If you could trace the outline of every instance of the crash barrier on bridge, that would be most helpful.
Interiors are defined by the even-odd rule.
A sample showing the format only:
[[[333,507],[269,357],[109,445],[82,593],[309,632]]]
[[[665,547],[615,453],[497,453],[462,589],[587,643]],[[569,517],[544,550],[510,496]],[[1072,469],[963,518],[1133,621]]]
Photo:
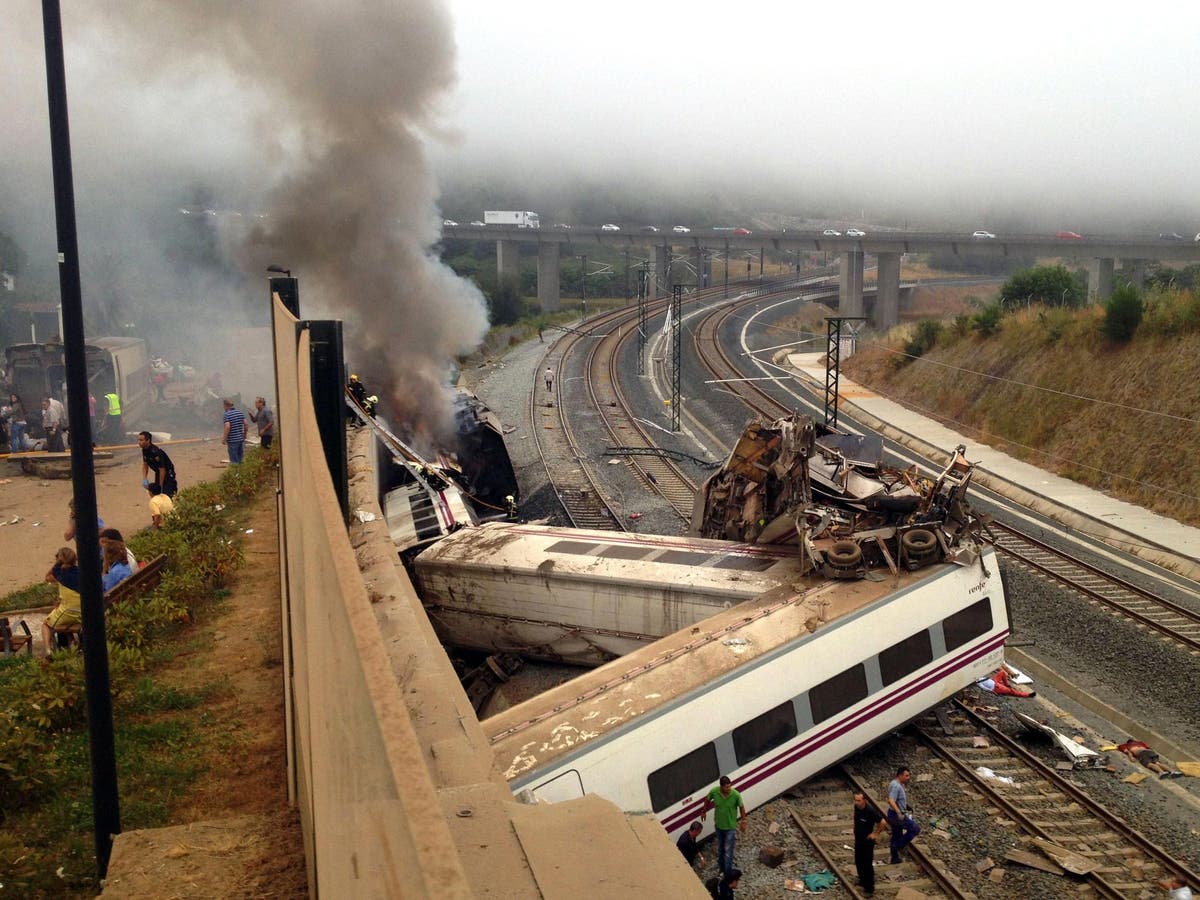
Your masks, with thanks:
[[[274,305],[281,485],[280,551],[290,762],[303,831],[312,896],[442,897],[495,896],[571,898],[593,895],[703,897],[703,889],[657,821],[648,816],[626,816],[609,802],[592,796],[550,805],[528,805],[513,798],[472,708],[399,561],[378,502],[374,442],[368,429],[353,429],[349,450],[351,529],[348,535],[329,475],[311,399],[308,334],[276,298]]]
[[[349,542],[329,473],[311,398],[308,332],[275,300],[275,334],[282,487],[280,543],[286,681],[290,712],[289,758],[305,841],[311,896],[467,897],[471,894],[443,817],[429,814],[439,806],[377,628],[370,601]]]

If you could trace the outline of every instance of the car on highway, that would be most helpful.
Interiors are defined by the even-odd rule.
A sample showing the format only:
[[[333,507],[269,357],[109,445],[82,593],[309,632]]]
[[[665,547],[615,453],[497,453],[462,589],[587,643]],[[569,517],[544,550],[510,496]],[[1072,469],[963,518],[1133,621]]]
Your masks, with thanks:
[[[1200,242],[1200,232],[1198,232],[1195,237],[1194,240],[1196,242]]]
[[[610,223],[606,223],[601,226],[601,231],[612,232],[621,231],[620,226]]]
[[[841,236],[841,232],[831,228],[823,230],[823,236],[827,236],[832,237],[837,236]]]
[[[482,227],[486,224],[480,220],[472,220],[469,224],[474,227]]]
[[[752,235],[752,231],[743,227],[739,227],[732,229],[732,234],[742,236]]]
[[[443,227],[456,227],[459,225],[456,221],[449,219],[443,219]]]
[[[690,233],[691,229],[689,227],[681,225],[677,225],[672,228],[673,233],[682,234]],[[1200,236],[1197,237],[1200,239]]]
[[[1163,240],[1179,241],[1184,240],[1183,236],[1181,234],[1174,232],[1167,233],[1158,233],[1158,239]]]
[[[569,224],[560,222],[561,223],[556,223],[552,226],[554,229],[565,230],[569,230],[573,227]]]
[[[866,236],[865,232],[856,228],[850,228],[845,231],[846,236],[855,237],[862,237]]]
[[[997,236],[995,234],[985,230],[978,230],[973,233],[972,237],[978,239],[993,239]]]
[[[1072,240],[1080,240],[1084,238],[1081,234],[1071,231],[1058,231],[1055,236],[1057,239]]]
[[[645,233],[656,233],[659,231],[658,227],[651,225],[645,225],[647,226],[642,226],[641,231]]]

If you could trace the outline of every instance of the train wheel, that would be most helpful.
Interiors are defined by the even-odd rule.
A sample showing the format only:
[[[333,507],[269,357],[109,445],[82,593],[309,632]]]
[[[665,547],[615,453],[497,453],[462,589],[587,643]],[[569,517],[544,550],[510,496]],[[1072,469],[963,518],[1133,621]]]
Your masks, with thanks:
[[[857,566],[862,560],[862,551],[858,544],[849,540],[841,540],[834,543],[826,553],[826,558],[830,565],[839,568],[849,568]]]
[[[936,538],[932,531],[925,529],[914,529],[904,533],[901,539],[902,546],[907,553],[914,556],[924,556],[934,551],[937,546]]]

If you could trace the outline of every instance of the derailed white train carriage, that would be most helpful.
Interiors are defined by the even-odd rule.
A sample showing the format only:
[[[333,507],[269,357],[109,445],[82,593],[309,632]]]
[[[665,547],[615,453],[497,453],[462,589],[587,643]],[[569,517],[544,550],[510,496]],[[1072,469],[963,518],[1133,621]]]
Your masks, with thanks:
[[[482,722],[514,793],[530,790],[538,799],[553,802],[594,792],[629,811],[652,811],[673,838],[699,816],[706,795],[722,774],[729,774],[749,810],[894,730],[1000,666],[1009,620],[995,554],[989,547],[966,566],[941,564],[879,581],[826,582],[799,594],[787,589],[723,612]]]
[[[645,535],[505,523],[491,523],[450,534],[427,548],[410,564],[419,595],[443,642],[488,652],[508,651],[543,660],[595,666],[639,648],[723,610],[802,579],[802,564],[794,548],[742,544],[697,538]]]

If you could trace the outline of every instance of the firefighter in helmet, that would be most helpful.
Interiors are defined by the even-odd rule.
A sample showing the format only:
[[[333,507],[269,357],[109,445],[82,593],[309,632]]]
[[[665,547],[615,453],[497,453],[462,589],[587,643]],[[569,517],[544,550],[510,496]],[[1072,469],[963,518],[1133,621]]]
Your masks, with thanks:
[[[514,496],[510,494],[505,497],[506,513],[507,519],[510,521],[516,521],[518,518],[518,507]]]

